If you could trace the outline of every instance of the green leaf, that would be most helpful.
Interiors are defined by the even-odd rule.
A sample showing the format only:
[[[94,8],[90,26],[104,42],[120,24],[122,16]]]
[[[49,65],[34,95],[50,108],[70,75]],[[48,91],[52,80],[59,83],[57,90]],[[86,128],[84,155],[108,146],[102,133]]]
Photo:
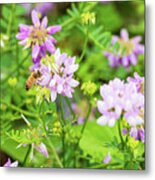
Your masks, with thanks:
[[[83,151],[85,155],[89,155],[93,158],[98,162],[102,162],[103,161],[105,156],[110,152],[110,153],[112,157],[117,155],[121,160],[123,157],[123,155],[120,151],[119,153],[119,149],[110,147],[106,147],[106,144],[112,141],[115,137],[119,139],[118,137],[117,124],[112,128],[111,128],[107,126],[101,126],[96,123],[96,121],[91,121],[93,122],[88,122],[88,123],[79,144],[80,147]],[[81,125],[75,128],[78,132],[81,129]],[[116,162],[114,157],[114,159],[112,159],[112,162]]]

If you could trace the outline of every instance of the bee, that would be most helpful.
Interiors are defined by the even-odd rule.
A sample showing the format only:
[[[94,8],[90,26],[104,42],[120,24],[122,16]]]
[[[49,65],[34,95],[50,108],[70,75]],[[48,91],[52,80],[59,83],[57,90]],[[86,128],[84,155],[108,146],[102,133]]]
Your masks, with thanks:
[[[38,70],[36,71],[31,73],[31,74],[28,78],[26,82],[26,90],[28,90],[36,83],[37,79],[41,77],[42,75],[40,71]]]

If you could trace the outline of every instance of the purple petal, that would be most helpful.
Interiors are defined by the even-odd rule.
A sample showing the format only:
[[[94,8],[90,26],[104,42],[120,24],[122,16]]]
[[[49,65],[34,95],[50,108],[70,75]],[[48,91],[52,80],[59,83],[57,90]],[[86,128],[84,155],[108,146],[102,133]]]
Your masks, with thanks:
[[[40,21],[37,13],[34,9],[31,14],[32,21],[34,25],[35,26],[40,26]]]
[[[34,45],[34,46],[32,50],[32,58],[36,59],[38,55],[40,50],[40,46],[38,44]]]
[[[46,16],[45,16],[42,21],[41,24],[41,26],[45,28],[46,29],[48,22],[48,20]]]
[[[125,128],[122,129],[122,134],[125,135],[128,133],[128,130]]]
[[[137,128],[131,128],[130,133],[130,135],[132,138],[133,136],[136,141],[138,137],[138,132]]]
[[[133,38],[132,41],[137,44],[138,43],[142,40],[142,37],[141,36],[137,36]]]
[[[122,62],[123,66],[127,67],[129,64],[129,62],[128,57],[124,56],[126,57],[122,57]]]
[[[51,26],[47,28],[49,34],[55,34],[55,33],[60,31],[62,27],[59,25],[54,25],[56,26]]]
[[[137,58],[135,54],[133,52],[130,56],[130,60],[131,64],[136,65],[137,63]]]
[[[4,167],[17,167],[18,165],[18,161],[16,161],[12,163],[11,162],[10,157],[6,163],[5,163]]]
[[[129,37],[128,33],[126,29],[122,29],[120,33],[122,39],[126,41],[130,38]]]
[[[26,32],[30,31],[30,26],[24,24],[20,24],[19,27],[20,31],[22,32]]]
[[[112,159],[110,153],[108,153],[107,157],[106,155],[103,162],[106,164],[108,164]]]
[[[37,148],[35,149],[41,153],[47,158],[49,157],[47,149],[44,143],[39,144],[41,145],[36,145],[33,147]]]
[[[48,39],[45,41],[45,45],[48,51],[52,54],[55,52],[55,47],[52,42]]]
[[[144,45],[139,44],[136,46],[136,50],[138,54],[144,54]]]
[[[27,33],[23,32],[22,33],[18,33],[16,36],[17,39],[19,40],[23,40],[28,37]]]

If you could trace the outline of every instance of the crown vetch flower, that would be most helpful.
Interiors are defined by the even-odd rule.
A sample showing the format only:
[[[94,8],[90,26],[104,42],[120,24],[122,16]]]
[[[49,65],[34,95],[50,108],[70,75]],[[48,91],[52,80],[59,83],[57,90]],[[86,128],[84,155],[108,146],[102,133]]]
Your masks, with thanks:
[[[53,37],[52,35],[61,30],[61,26],[59,25],[51,26],[47,27],[48,21],[47,17],[45,16],[41,22],[39,18],[39,14],[37,11],[33,10],[31,14],[33,25],[29,26],[29,25],[20,24],[19,27],[20,32],[16,35],[16,38],[21,41],[18,43],[22,45],[26,48],[32,47],[32,54],[33,62],[34,64],[39,62],[41,58],[45,56],[46,52],[47,49],[51,54],[55,52],[55,48],[54,44],[57,42]]]
[[[103,163],[106,164],[110,163],[112,159],[111,154],[110,156],[110,152],[108,152],[108,155],[104,157]]]
[[[102,95],[103,100],[101,100],[97,101],[97,105],[99,112],[103,115],[97,120],[98,124],[103,125],[109,125],[110,127],[114,126],[115,122],[122,116],[124,117],[127,122],[130,126],[135,126],[140,125],[144,123],[144,94],[138,91],[137,87],[137,83],[136,83],[132,81],[124,83],[124,82],[117,78],[115,78],[115,79],[109,82],[109,84],[104,84],[106,85],[101,86],[100,91],[101,97]]]
[[[129,39],[129,35],[126,29],[122,29],[120,33],[120,37],[114,35],[112,38],[112,42],[113,46],[116,42],[119,42],[120,44],[120,48],[121,50],[125,49],[125,51],[123,57],[117,56],[112,54],[108,52],[104,52],[104,54],[107,58],[109,61],[111,67],[118,67],[122,65],[123,66],[127,68],[129,68],[130,65],[136,65],[138,60],[138,55],[143,54],[144,54],[144,45],[140,44],[141,38],[141,36],[136,36],[131,39]]]
[[[144,128],[141,127],[141,128],[132,127],[130,130],[130,136],[134,138],[135,140],[139,140],[143,142],[144,144],[145,140],[145,132]]]
[[[49,89],[50,89],[51,100],[54,101],[56,100],[57,94],[61,94],[62,96],[66,96],[70,98],[72,97],[72,93],[74,92],[74,88],[79,85],[79,82],[74,79],[73,77],[74,73],[78,68],[78,64],[75,64],[75,57],[70,57],[65,53],[60,54],[60,49],[57,49],[55,53],[53,55],[49,56],[48,55],[44,58],[42,58],[40,68],[35,69],[40,71],[42,75],[41,78],[38,79],[37,84],[41,86],[41,87],[45,87]]]
[[[138,93],[139,92],[144,93],[144,77],[139,76],[138,73],[135,72],[134,74],[134,78],[130,77],[127,78],[127,81],[130,82],[134,82],[136,85]]]
[[[34,148],[39,152],[43,154],[47,159],[49,156],[47,149],[44,143],[40,143],[39,145],[37,144],[33,144]]]
[[[8,158],[8,160],[4,165],[4,167],[17,167],[18,165],[18,161],[12,162],[12,164],[10,158]]]

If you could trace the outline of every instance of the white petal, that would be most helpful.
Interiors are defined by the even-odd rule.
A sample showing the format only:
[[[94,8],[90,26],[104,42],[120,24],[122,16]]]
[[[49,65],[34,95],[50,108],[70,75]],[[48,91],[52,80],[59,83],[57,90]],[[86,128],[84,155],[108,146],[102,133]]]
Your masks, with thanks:
[[[53,103],[56,99],[57,95],[56,91],[51,91],[51,100]]]
[[[108,120],[108,124],[111,128],[112,127],[115,125],[115,120],[116,119],[112,118]]]
[[[100,116],[102,117],[98,118],[97,123],[98,124],[103,126],[107,124],[108,118],[104,116]]]

